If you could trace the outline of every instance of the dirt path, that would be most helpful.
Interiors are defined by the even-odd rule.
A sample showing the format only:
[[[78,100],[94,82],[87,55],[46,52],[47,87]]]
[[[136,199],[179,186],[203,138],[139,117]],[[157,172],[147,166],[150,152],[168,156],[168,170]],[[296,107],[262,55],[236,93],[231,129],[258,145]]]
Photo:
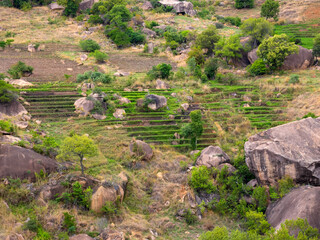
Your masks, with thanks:
[[[0,51],[0,72],[6,72],[11,66],[19,61],[21,61],[34,68],[33,74],[30,77],[24,78],[32,82],[39,82],[58,81],[65,80],[65,74],[72,75],[70,80],[75,81],[77,75],[86,71],[93,70],[95,69],[93,67],[89,66],[78,65],[78,63],[70,60],[61,59],[55,55],[56,51],[79,51],[79,56],[81,55],[80,50],[77,46],[69,45],[50,44],[46,44],[45,51],[32,53],[28,52],[26,45],[19,45],[12,48],[7,48],[3,51]]]

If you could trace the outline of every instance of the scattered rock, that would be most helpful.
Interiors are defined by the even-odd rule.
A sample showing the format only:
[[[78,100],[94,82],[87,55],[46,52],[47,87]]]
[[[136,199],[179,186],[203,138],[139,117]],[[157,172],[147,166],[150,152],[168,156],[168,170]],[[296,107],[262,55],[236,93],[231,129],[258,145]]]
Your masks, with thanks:
[[[104,229],[100,235],[98,236],[103,240],[125,240],[126,238],[125,239],[125,234],[122,232],[120,232],[114,229]]]
[[[102,120],[106,119],[106,116],[104,115],[99,114],[95,113],[96,114],[92,114],[92,117],[98,120]]]
[[[154,45],[151,41],[149,44],[148,42],[148,53],[153,53],[154,49]]]
[[[243,95],[243,101],[247,102],[251,102],[252,100],[249,96],[245,95]]]
[[[44,44],[40,44],[37,49],[37,51],[45,51],[45,45]]]
[[[20,87],[33,86],[33,84],[25,80],[21,79],[15,79],[13,80],[9,80],[9,83],[12,85]]]
[[[85,97],[83,97],[79,99],[74,103],[74,105],[76,109],[76,113],[77,113],[81,116],[85,116],[89,115],[90,111],[94,108],[94,102],[90,100],[89,100]]]
[[[151,3],[152,2],[147,1],[145,2],[144,3],[141,8],[144,10],[149,10],[153,9],[153,7]]]
[[[253,188],[257,186],[258,186],[258,181],[255,179],[250,180],[247,184],[247,186],[253,187]]]
[[[177,93],[171,93],[171,96],[175,98],[177,97]]]
[[[173,115],[169,115],[169,119],[174,120],[175,118],[175,116]]]
[[[96,212],[99,213],[102,211],[102,207],[104,206],[107,201],[115,202],[117,200],[117,196],[118,196],[116,188],[113,185],[109,186],[104,186],[102,185],[98,187],[98,189],[92,194],[91,203],[91,209]]]
[[[58,165],[56,161],[50,158],[44,156],[37,153],[32,150],[13,145],[1,144],[0,147],[0,166],[1,164],[0,173],[0,178],[4,178],[8,177],[25,179],[24,178],[36,179],[34,173],[42,170],[47,173],[51,172],[57,169]]]
[[[201,151],[199,150],[194,150],[190,152],[190,156],[192,157],[199,153]]]
[[[124,104],[128,104],[132,102],[129,100],[130,99],[123,97],[121,97],[117,100],[119,100],[119,103],[123,105]]]
[[[228,163],[222,163],[224,164],[219,164],[221,165],[217,166],[217,169],[221,171],[224,167],[227,167],[228,176],[234,175],[233,174],[236,170],[236,168],[230,164]]]
[[[83,11],[91,8],[93,5],[95,1],[93,0],[85,0],[81,2],[80,2],[79,6],[79,10]]]
[[[254,173],[260,184],[273,184],[278,180],[286,176],[290,176],[295,182],[299,183],[319,185],[320,183],[320,125],[320,118],[314,119],[312,118],[302,119],[302,120],[289,123],[275,127],[250,137],[248,141],[245,144],[246,163],[251,171]]]
[[[24,240],[24,237],[20,234],[16,233],[11,235],[10,235],[5,238],[5,240]]]
[[[210,146],[202,150],[201,155],[197,158],[196,163],[197,166],[199,166],[203,165],[209,167],[216,167],[224,163],[229,163],[230,161],[230,159],[228,155],[224,152],[223,152],[221,148],[217,146]]]
[[[185,1],[169,0],[162,0],[158,2],[165,6],[169,6],[173,7],[176,13],[179,14],[186,14],[190,16],[194,16],[198,13],[193,9],[193,4],[190,2]]]
[[[8,144],[12,144],[20,142],[22,140],[18,137],[15,137],[11,135],[2,135],[4,136],[0,136],[0,143]]]
[[[86,234],[77,234],[79,235],[75,235],[69,238],[71,240],[95,240]]]
[[[35,52],[36,52],[36,50],[35,45],[31,44],[29,44],[27,48],[28,51],[32,53]]]
[[[256,48],[252,50],[248,53],[248,59],[250,63],[251,64],[252,64],[258,59],[257,52],[258,48]]]
[[[130,153],[130,154],[138,157],[142,160],[144,160],[148,161],[152,159],[153,155],[153,151],[151,147],[146,143],[140,140],[136,140],[131,142],[129,147]]]
[[[152,95],[147,95],[145,98],[145,100],[149,102],[148,107],[149,109],[153,110],[157,110],[163,107],[167,106],[167,99],[163,96],[162,96],[151,94]]]
[[[306,219],[311,226],[315,228],[320,229],[320,207],[319,203],[320,195],[320,187],[303,186],[293,190],[281,199],[276,202],[269,205],[266,212],[267,219],[271,226],[276,229],[280,229],[282,223],[286,220],[294,220],[298,218]]]
[[[186,97],[187,101],[192,102],[193,102],[193,97],[192,96],[188,96]]]
[[[168,85],[167,83],[163,81],[158,79],[157,81],[156,79],[156,89],[170,89],[169,83]]]
[[[152,37],[153,38],[157,36],[156,32],[152,30],[147,28],[143,28],[142,31],[142,33],[146,34],[148,37]]]
[[[29,126],[28,122],[22,121],[17,121],[16,123],[15,121],[15,125],[19,128],[21,129],[25,129]]]
[[[57,3],[56,2],[53,2],[47,6],[52,10],[64,10],[65,8]]]
[[[113,114],[113,115],[115,118],[123,120],[125,118],[125,114],[126,114],[124,109],[116,109],[114,113]]]
[[[189,104],[188,103],[185,103],[181,104],[182,109],[185,111],[187,111],[189,108]]]
[[[87,60],[88,58],[89,57],[85,54],[82,54],[80,57],[80,59],[82,62]]]
[[[114,76],[119,76],[117,77],[125,76],[129,76],[130,74],[130,73],[119,70],[115,73],[114,72]]]

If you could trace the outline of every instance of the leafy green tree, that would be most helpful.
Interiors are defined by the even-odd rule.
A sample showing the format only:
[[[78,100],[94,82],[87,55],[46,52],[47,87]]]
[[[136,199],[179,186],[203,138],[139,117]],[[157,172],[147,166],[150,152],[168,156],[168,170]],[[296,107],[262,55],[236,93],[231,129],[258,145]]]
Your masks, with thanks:
[[[210,180],[210,172],[207,168],[206,166],[200,166],[196,168],[191,169],[193,170],[192,171],[191,177],[189,181],[189,185],[194,189],[197,191],[205,191],[208,193],[210,193],[214,191],[214,187],[212,182]]]
[[[148,78],[152,80],[159,78],[163,79],[167,79],[169,78],[171,74],[172,66],[170,64],[162,63],[157,65],[152,67],[152,68],[147,74]]]
[[[83,51],[90,52],[94,52],[96,50],[100,50],[101,47],[100,46],[97,42],[91,39],[86,39],[88,40],[81,40],[80,43],[80,47],[81,47]]]
[[[106,60],[108,59],[108,54],[105,53],[98,50],[96,50],[92,53],[95,58],[97,62],[98,63],[102,63]]]
[[[208,59],[207,59],[204,65],[204,72],[208,79],[214,79],[217,72],[218,68],[219,67],[218,62],[216,58],[210,58]]]
[[[254,6],[254,0],[235,0],[235,8],[239,9],[244,8],[253,8]]]
[[[33,71],[33,67],[27,65],[23,62],[19,61],[18,63],[14,65],[7,71],[11,76],[12,78],[17,79],[18,79],[25,75],[31,75]]]
[[[193,47],[189,53],[188,54],[188,61],[194,58],[197,65],[202,65],[205,61],[205,57],[203,52],[201,48],[199,47]]]
[[[81,0],[58,0],[58,4],[64,6],[65,8],[63,12],[63,15],[66,16],[75,17],[77,12],[79,8],[79,3],[80,5]]]
[[[313,47],[313,55],[316,57],[320,57],[320,34],[319,34],[314,38]]]
[[[268,205],[268,198],[267,194],[266,189],[265,187],[261,187],[259,186],[254,189],[252,196],[254,200],[257,207],[258,211],[265,211]]]
[[[190,137],[190,142],[192,149],[196,149],[197,143],[197,138],[198,138],[202,135],[203,131],[203,124],[202,120],[201,111],[199,110],[195,110],[190,113],[191,123],[184,125],[181,129],[181,136],[186,137]]]
[[[246,211],[246,225],[249,231],[253,231],[259,234],[264,234],[270,229],[270,225],[265,218],[264,214],[261,212],[252,211],[248,211],[247,213]]]
[[[216,25],[210,25],[208,28],[198,35],[195,42],[196,46],[198,46],[202,49],[206,49],[207,51],[207,55],[212,55],[213,52],[215,47],[215,44],[219,41],[220,37],[215,26]]]
[[[1,47],[3,51],[4,50],[7,44],[6,41],[0,41],[0,49]]]
[[[80,136],[78,135],[74,135],[70,137],[66,137],[62,143],[60,148],[60,152],[58,156],[58,158],[67,158],[78,157],[80,161],[82,175],[84,174],[84,170],[83,161],[84,157],[91,157],[97,155],[98,150],[92,139],[85,135]]]
[[[104,1],[95,2],[90,11],[91,14],[100,15],[106,14],[107,13],[116,5],[126,5],[126,0],[102,0]]]
[[[216,56],[223,58],[226,62],[228,64],[230,60],[236,60],[237,58],[241,58],[241,49],[243,48],[241,44],[240,43],[240,37],[237,35],[233,35],[227,39],[222,37],[216,45],[216,47],[215,52]]]
[[[132,16],[131,12],[125,7],[127,6],[121,5],[115,5],[107,15],[106,18],[111,22],[116,17],[120,17],[122,22],[129,22],[131,20]]]
[[[294,53],[298,53],[299,49],[299,47],[293,43],[288,41],[290,40],[289,39],[287,35],[283,34],[279,35],[276,35],[267,39],[265,39],[259,47],[257,51],[257,55],[264,61],[269,68],[269,69],[274,70],[278,69],[282,66],[284,61],[287,56]]]
[[[272,0],[267,0],[262,4],[261,9],[261,17],[265,17],[266,19],[273,18],[274,20],[278,20],[279,13],[279,9],[280,5],[278,1]]]
[[[245,20],[241,26],[240,29],[241,29],[243,34],[252,38],[251,41],[251,47],[254,48],[258,46],[264,39],[269,37],[273,35],[273,25],[268,21],[263,18],[250,18],[246,20]]]
[[[18,98],[17,91],[13,86],[7,83],[3,80],[0,80],[0,103],[7,103],[12,101]]]

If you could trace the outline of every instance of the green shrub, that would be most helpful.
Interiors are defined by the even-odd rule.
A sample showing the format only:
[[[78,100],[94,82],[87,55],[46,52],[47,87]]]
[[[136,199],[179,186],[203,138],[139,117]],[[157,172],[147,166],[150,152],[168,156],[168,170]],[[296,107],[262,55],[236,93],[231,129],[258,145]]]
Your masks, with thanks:
[[[77,12],[79,8],[79,3],[80,5],[81,0],[65,0],[67,1],[62,0],[57,2],[64,6],[65,6],[65,8],[63,12],[63,15],[66,16],[75,17]]]
[[[153,66],[151,70],[147,73],[147,76],[152,80],[159,78],[164,79],[168,79],[171,74],[172,66],[170,64],[162,63],[155,66]]]
[[[196,215],[192,213],[190,209],[187,209],[184,215],[185,220],[188,225],[192,225],[196,223],[197,221],[197,217]]]
[[[224,24],[219,22],[216,22],[215,25],[217,29],[223,29],[224,28]]]
[[[239,26],[241,25],[241,19],[238,17],[226,17],[222,20],[225,22],[231,23],[229,24],[236,26],[240,27]]]
[[[254,6],[254,0],[235,0],[235,8],[239,9],[244,8],[253,8]]]
[[[314,39],[313,42],[313,46],[312,51],[313,49],[313,55],[316,57],[320,57],[320,34],[317,34]]]
[[[230,73],[223,74],[219,73],[217,73],[215,78],[218,82],[223,84],[226,85],[233,85],[237,83],[237,79],[234,74]]]
[[[252,65],[248,67],[248,70],[247,70],[250,75],[253,76],[263,75],[267,73],[267,69],[265,64],[263,60],[261,59],[257,59]]]
[[[200,167],[193,168],[191,173],[192,173],[191,177],[189,181],[189,185],[194,189],[197,191],[205,191],[208,193],[214,192],[215,188],[210,180],[210,172],[206,166],[198,166]]]
[[[94,24],[103,24],[104,22],[102,18],[98,15],[90,15],[89,20],[88,18],[88,23],[96,25]]]
[[[211,231],[207,231],[209,232],[204,233],[200,236],[199,240],[230,240],[228,231],[226,227],[216,227]]]
[[[265,187],[264,187],[259,186],[254,189],[252,196],[255,202],[256,206],[259,212],[260,211],[265,211],[268,205],[268,197],[267,192]]]
[[[62,226],[63,229],[68,231],[69,234],[74,234],[76,231],[76,222],[75,217],[67,212],[64,212],[64,217],[63,221]]]
[[[113,216],[112,215],[116,214],[117,210],[116,204],[114,202],[110,201],[106,201],[103,207],[102,206],[102,211],[105,215],[109,216]]]
[[[21,6],[21,10],[24,11],[28,11],[32,9],[32,6],[30,2],[23,2]]]
[[[290,77],[289,83],[292,84],[296,84],[300,82],[299,79],[299,75],[295,74],[292,74]]]
[[[8,103],[13,101],[17,99],[18,97],[17,90],[11,85],[7,83],[3,80],[0,80],[0,103]]]
[[[5,131],[11,133],[13,133],[15,129],[14,130],[14,125],[9,121],[4,120],[0,120],[0,130]]]
[[[46,231],[41,227],[40,229],[39,227],[36,237],[35,236],[34,240],[51,240],[52,238],[52,236]]]
[[[252,211],[248,211],[246,214],[246,224],[247,228],[249,231],[253,231],[261,235],[265,234],[270,229],[270,225],[265,218],[264,214],[260,212]]]
[[[33,149],[36,152],[40,154],[42,154],[48,156],[52,158],[55,158],[58,154],[58,152],[59,146],[54,137],[45,137],[41,144],[34,144]]]
[[[145,35],[144,35],[140,32],[139,31],[135,31],[131,28],[127,28],[129,29],[126,32],[126,33],[129,37],[130,43],[134,45],[141,44],[143,44],[145,41]]]
[[[87,39],[89,40],[81,40],[80,43],[80,47],[81,47],[83,51],[90,52],[94,52],[96,50],[100,50],[100,45],[98,43],[91,39]]]
[[[313,113],[310,112],[308,113],[302,117],[303,119],[306,118],[310,117],[315,118],[317,118],[317,116]]]
[[[98,63],[103,63],[107,58],[108,60],[108,54],[105,53],[98,50],[95,50],[93,53],[93,55]]]
[[[90,81],[97,82],[101,82],[107,84],[111,82],[114,78],[109,74],[105,74],[97,71],[88,71],[83,74],[78,74],[77,77],[77,82]]]
[[[21,180],[19,179],[9,179],[9,184],[6,185],[2,183],[0,185],[0,196],[5,202],[9,204],[16,205],[23,203],[24,204],[30,203],[33,199],[33,197],[29,190],[24,187],[21,187]]]
[[[112,31],[106,30],[106,34],[119,48],[126,47],[130,45],[130,38],[125,32],[118,28],[114,28],[116,29],[110,30]]]
[[[24,63],[20,61],[18,63],[14,65],[8,70],[8,74],[10,74],[12,78],[17,79],[21,78],[23,76],[27,76],[31,75],[33,71],[33,67],[29,66]]]
[[[23,228],[24,230],[28,230],[32,232],[37,232],[39,227],[40,227],[40,225],[37,220],[36,218],[32,218],[28,221],[27,221],[23,224]]]
[[[195,59],[197,65],[203,65],[203,64],[205,61],[205,57],[203,52],[201,48],[199,47],[193,47],[189,53],[188,54],[188,61],[193,58]]]
[[[288,176],[287,176],[283,178],[278,181],[278,189],[279,195],[281,198],[285,196],[285,195],[291,191],[291,189],[295,187],[295,185],[292,178]]]
[[[217,72],[219,65],[218,67],[218,62],[216,58],[210,58],[208,59],[207,59],[204,65],[204,72],[208,79],[214,79]]]
[[[151,29],[153,29],[153,27],[158,26],[160,25],[156,22],[154,21],[145,21],[145,27]]]

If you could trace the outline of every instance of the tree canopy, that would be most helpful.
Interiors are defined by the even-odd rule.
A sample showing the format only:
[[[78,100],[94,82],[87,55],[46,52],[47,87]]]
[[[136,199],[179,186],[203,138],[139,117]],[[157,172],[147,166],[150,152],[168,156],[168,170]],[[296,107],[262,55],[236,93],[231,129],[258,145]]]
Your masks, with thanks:
[[[278,1],[272,0],[267,0],[262,4],[261,9],[261,17],[265,17],[266,19],[273,18],[275,20],[277,20],[279,15],[279,9],[280,5]]]
[[[259,47],[257,51],[257,55],[264,61],[269,68],[270,70],[274,70],[278,69],[282,66],[284,61],[287,56],[294,53],[298,53],[299,47],[292,42],[289,42],[289,38],[286,34],[282,34],[280,35],[276,35],[267,39],[265,39]]]
[[[80,136],[78,135],[74,135],[70,137],[66,137],[62,143],[60,148],[60,152],[58,156],[58,158],[63,159],[67,158],[68,159],[75,157],[78,157],[80,161],[82,175],[84,172],[83,161],[84,157],[92,157],[96,155],[97,155],[98,150],[92,139],[85,135]]]
[[[196,46],[198,46],[202,49],[206,49],[207,51],[207,55],[211,55],[213,53],[215,46],[215,44],[219,41],[220,37],[218,34],[216,27],[214,25],[210,25],[209,27],[196,37]]]
[[[237,35],[233,35],[227,39],[222,37],[216,45],[216,49],[215,50],[216,56],[223,58],[226,62],[228,65],[229,60],[233,59],[233,60],[241,57],[241,52],[240,52],[243,47],[242,46],[240,43],[240,37]]]
[[[184,137],[190,137],[191,148],[196,149],[197,143],[197,138],[201,136],[203,132],[203,124],[202,120],[201,111],[199,110],[195,110],[190,113],[191,123],[184,125],[181,129],[181,135]]]

